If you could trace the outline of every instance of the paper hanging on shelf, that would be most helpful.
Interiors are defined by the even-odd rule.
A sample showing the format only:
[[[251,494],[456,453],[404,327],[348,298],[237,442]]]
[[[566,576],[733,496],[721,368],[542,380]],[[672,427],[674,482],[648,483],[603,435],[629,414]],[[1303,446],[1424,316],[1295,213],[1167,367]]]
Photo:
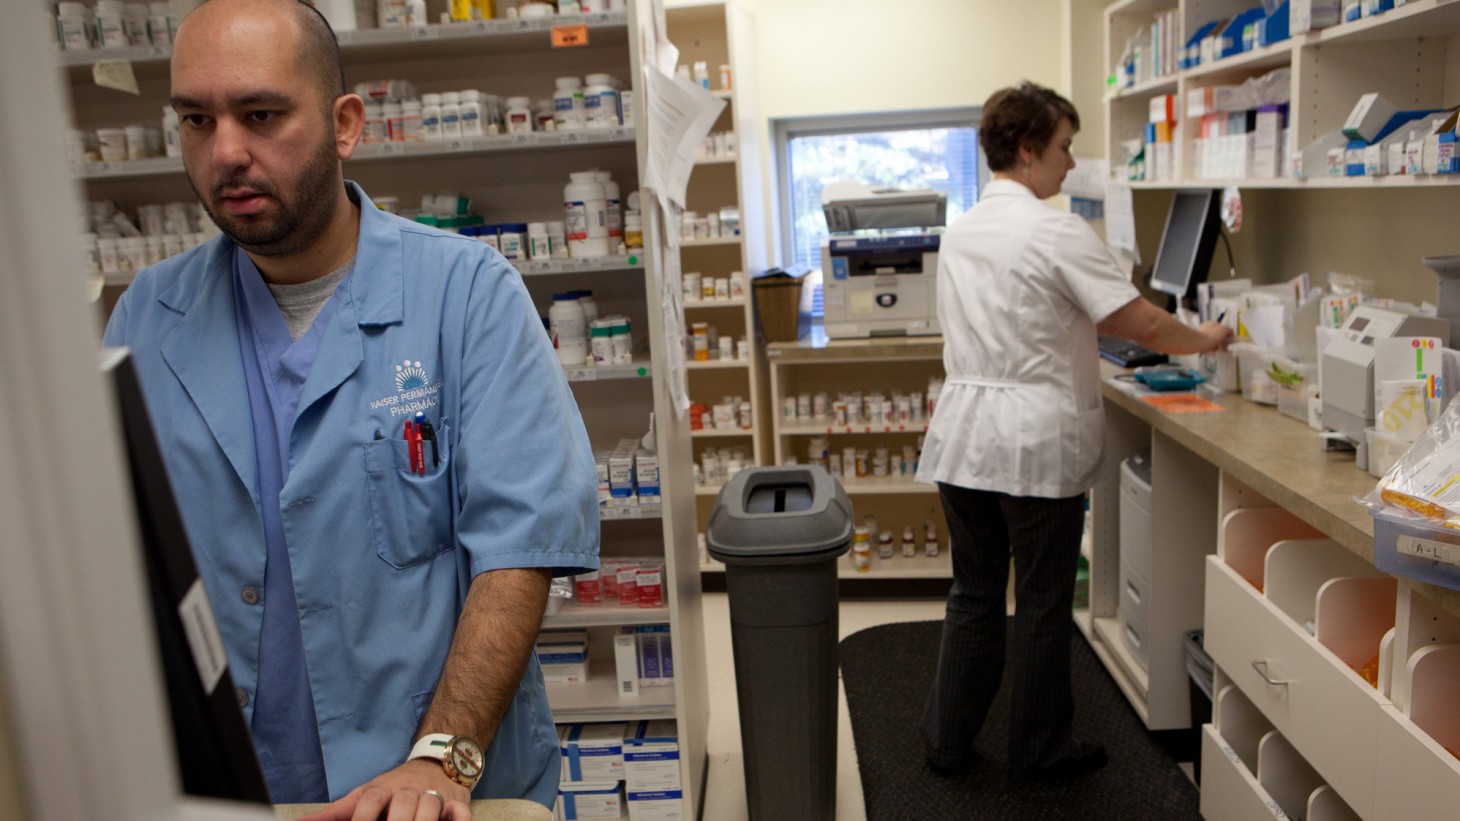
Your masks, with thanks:
[[[685,324],[682,293],[681,263],[678,250],[678,230],[667,230],[672,225],[679,225],[680,209],[663,210],[651,209],[651,220],[656,214],[660,221],[658,234],[662,241],[658,245],[660,252],[657,256],[659,263],[660,299],[665,341],[662,358],[672,404],[679,419],[685,418],[690,404],[687,386],[686,343]]]
[[[1102,158],[1079,158],[1074,168],[1065,176],[1060,192],[1071,197],[1104,202],[1106,198],[1106,186],[1109,175],[1108,162]]]
[[[655,67],[645,66],[643,71],[646,79],[649,150],[644,185],[655,191],[668,215],[668,201],[684,207],[688,182],[694,167],[697,154],[726,104],[703,89],[685,80],[671,76]]]
[[[1140,263],[1140,257],[1137,245],[1131,189],[1128,183],[1120,181],[1107,181],[1105,188],[1105,218],[1106,240],[1108,246],[1127,272]]]
[[[131,61],[124,59],[97,60],[92,67],[93,80],[97,86],[121,91],[134,95],[140,95],[139,89]]]

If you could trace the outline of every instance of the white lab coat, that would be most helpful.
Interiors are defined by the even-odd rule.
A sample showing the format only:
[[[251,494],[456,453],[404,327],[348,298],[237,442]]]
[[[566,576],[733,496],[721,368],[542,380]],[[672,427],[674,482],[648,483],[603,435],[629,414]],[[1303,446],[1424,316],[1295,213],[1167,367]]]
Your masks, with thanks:
[[[1140,295],[1084,220],[1040,202],[1024,184],[998,179],[987,186],[975,207],[952,224],[942,241],[937,279],[938,315],[945,338],[944,361],[947,378],[932,418],[916,479],[1023,496],[1066,498],[1088,491],[1098,470],[1105,439],[1095,325]]]

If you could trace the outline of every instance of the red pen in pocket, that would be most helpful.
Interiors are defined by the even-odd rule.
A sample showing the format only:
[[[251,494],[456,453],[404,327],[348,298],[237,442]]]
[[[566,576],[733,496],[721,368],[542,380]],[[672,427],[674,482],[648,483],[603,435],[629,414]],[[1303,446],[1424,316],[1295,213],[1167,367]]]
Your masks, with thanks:
[[[407,441],[411,472],[425,475],[422,441],[419,433],[411,421],[405,421],[404,426],[404,437]]]

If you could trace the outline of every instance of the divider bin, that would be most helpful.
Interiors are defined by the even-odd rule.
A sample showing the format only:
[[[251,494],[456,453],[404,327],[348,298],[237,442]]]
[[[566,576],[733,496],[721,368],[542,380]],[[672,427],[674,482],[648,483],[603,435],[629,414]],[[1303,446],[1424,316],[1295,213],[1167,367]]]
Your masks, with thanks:
[[[1306,821],[1362,821],[1361,817],[1349,807],[1331,786],[1324,784],[1310,794],[1307,804]]]
[[[1460,644],[1437,644],[1421,648],[1412,655],[1408,661],[1410,685],[1409,718],[1422,730],[1453,756],[1460,755]]]
[[[1330,579],[1345,577],[1371,578],[1380,576],[1373,566],[1331,539],[1302,539],[1277,542],[1267,554],[1265,563],[1266,597],[1296,623],[1312,632],[1316,613],[1318,591]]]
[[[1258,767],[1258,753],[1260,740],[1268,733],[1273,731],[1273,727],[1247,698],[1233,685],[1228,684],[1217,696],[1214,720],[1221,737],[1236,754],[1249,772],[1256,775]]]
[[[1259,746],[1258,781],[1282,810],[1291,818],[1304,818],[1309,796],[1324,784],[1322,777],[1279,732],[1273,730],[1262,737]]]
[[[1264,587],[1264,560],[1267,552],[1276,541],[1320,538],[1322,534],[1284,509],[1275,507],[1233,509],[1223,518],[1219,541],[1219,553],[1227,564],[1232,567],[1256,589],[1262,591]]]
[[[1379,662],[1383,637],[1394,630],[1397,581],[1390,577],[1374,578],[1344,578],[1332,579],[1322,585],[1318,591],[1315,618],[1317,640],[1373,686],[1377,687]]]
[[[1397,628],[1392,628],[1383,635],[1380,646],[1378,691],[1382,697],[1392,700],[1392,687],[1395,649],[1397,633]]]

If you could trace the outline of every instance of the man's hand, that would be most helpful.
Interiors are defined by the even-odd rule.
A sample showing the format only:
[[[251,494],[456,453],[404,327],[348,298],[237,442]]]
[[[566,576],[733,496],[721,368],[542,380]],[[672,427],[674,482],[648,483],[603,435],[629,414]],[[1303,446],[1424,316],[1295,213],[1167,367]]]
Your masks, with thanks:
[[[378,821],[472,821],[469,791],[446,776],[439,762],[431,759],[416,759],[405,763],[371,780],[322,810],[305,817],[299,821]],[[434,790],[438,795],[424,794],[428,790]]]

